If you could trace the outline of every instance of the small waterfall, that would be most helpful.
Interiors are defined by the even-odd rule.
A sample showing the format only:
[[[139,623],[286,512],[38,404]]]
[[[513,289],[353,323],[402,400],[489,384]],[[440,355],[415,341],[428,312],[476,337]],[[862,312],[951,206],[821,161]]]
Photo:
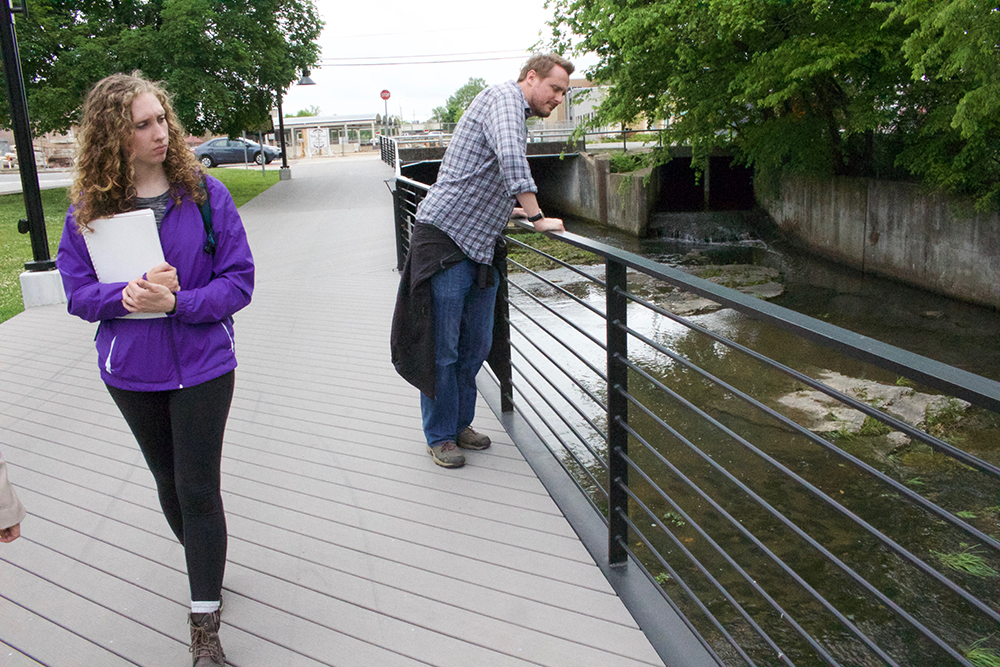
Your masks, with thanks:
[[[659,237],[692,244],[737,244],[770,238],[769,229],[774,224],[769,225],[766,214],[759,210],[751,210],[692,212],[663,212],[654,214],[650,222],[649,229],[649,237]]]

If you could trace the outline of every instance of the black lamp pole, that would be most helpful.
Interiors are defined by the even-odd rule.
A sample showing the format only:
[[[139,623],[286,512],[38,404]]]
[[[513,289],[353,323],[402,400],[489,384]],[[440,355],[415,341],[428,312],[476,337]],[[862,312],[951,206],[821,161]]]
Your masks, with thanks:
[[[28,117],[28,111],[13,22],[13,12],[21,13],[23,9],[13,10],[9,0],[0,0],[0,42],[7,93],[13,124],[17,156],[27,219],[18,222],[18,232],[30,234],[33,256],[33,261],[24,263],[27,271],[43,271],[55,269],[55,262],[50,257],[36,165]]]
[[[288,169],[287,156],[285,140],[285,131],[283,119],[283,114],[281,102],[282,98],[280,90],[277,97],[277,108],[279,120],[280,138],[280,145],[282,157],[282,169]]]
[[[282,169],[286,170],[289,169],[287,161],[287,154],[285,140],[285,132],[283,119],[282,102],[282,94],[280,90],[277,93],[277,108],[279,120],[280,142],[282,157]],[[309,75],[309,70],[303,70],[303,75],[296,85],[316,85]],[[287,177],[291,175],[288,171]]]

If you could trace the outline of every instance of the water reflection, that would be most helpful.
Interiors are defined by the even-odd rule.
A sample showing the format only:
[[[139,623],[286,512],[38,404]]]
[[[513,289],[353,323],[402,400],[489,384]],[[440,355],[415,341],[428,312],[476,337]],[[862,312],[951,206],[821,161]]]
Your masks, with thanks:
[[[575,221],[567,221],[567,230],[672,266],[681,266],[693,252],[703,254],[710,263],[763,265],[778,269],[784,275],[785,293],[772,302],[795,311],[987,378],[1000,381],[1000,317],[996,310],[963,302],[908,286],[893,280],[872,276],[800,251],[776,238],[743,244],[692,245],[665,239],[638,239],[606,228]]]

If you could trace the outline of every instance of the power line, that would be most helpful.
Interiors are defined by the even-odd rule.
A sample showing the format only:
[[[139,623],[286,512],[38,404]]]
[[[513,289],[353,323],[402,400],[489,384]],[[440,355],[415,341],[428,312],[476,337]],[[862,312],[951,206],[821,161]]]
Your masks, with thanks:
[[[321,67],[358,67],[381,66],[418,65],[463,63],[472,62],[511,60],[527,59],[526,53],[518,56],[496,57],[442,60],[416,61],[406,62],[347,62],[339,63],[321,62],[316,66]]]
[[[508,49],[506,50],[457,53],[435,54],[409,55],[383,56],[353,57],[337,57],[333,56],[320,58],[321,60],[354,61],[386,59],[411,59],[434,58],[447,58],[463,56],[474,56],[504,54],[518,54],[517,57],[521,57],[527,53],[526,51]]]

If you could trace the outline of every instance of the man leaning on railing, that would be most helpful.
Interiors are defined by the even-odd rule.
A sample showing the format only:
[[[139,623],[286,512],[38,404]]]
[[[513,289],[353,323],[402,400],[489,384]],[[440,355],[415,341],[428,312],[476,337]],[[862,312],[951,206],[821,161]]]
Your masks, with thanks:
[[[392,361],[401,376],[420,390],[423,427],[428,451],[436,464],[450,468],[462,467],[467,462],[461,450],[482,450],[490,447],[490,439],[472,428],[477,392],[475,379],[492,345],[493,315],[499,276],[493,260],[510,216],[526,217],[538,231],[562,231],[562,220],[545,217],[536,201],[536,188],[526,156],[528,116],[548,117],[562,101],[575,66],[556,54],[533,55],[522,68],[518,80],[488,87],[475,98],[458,123],[444,156],[437,179],[418,208],[400,284],[392,327]]]

